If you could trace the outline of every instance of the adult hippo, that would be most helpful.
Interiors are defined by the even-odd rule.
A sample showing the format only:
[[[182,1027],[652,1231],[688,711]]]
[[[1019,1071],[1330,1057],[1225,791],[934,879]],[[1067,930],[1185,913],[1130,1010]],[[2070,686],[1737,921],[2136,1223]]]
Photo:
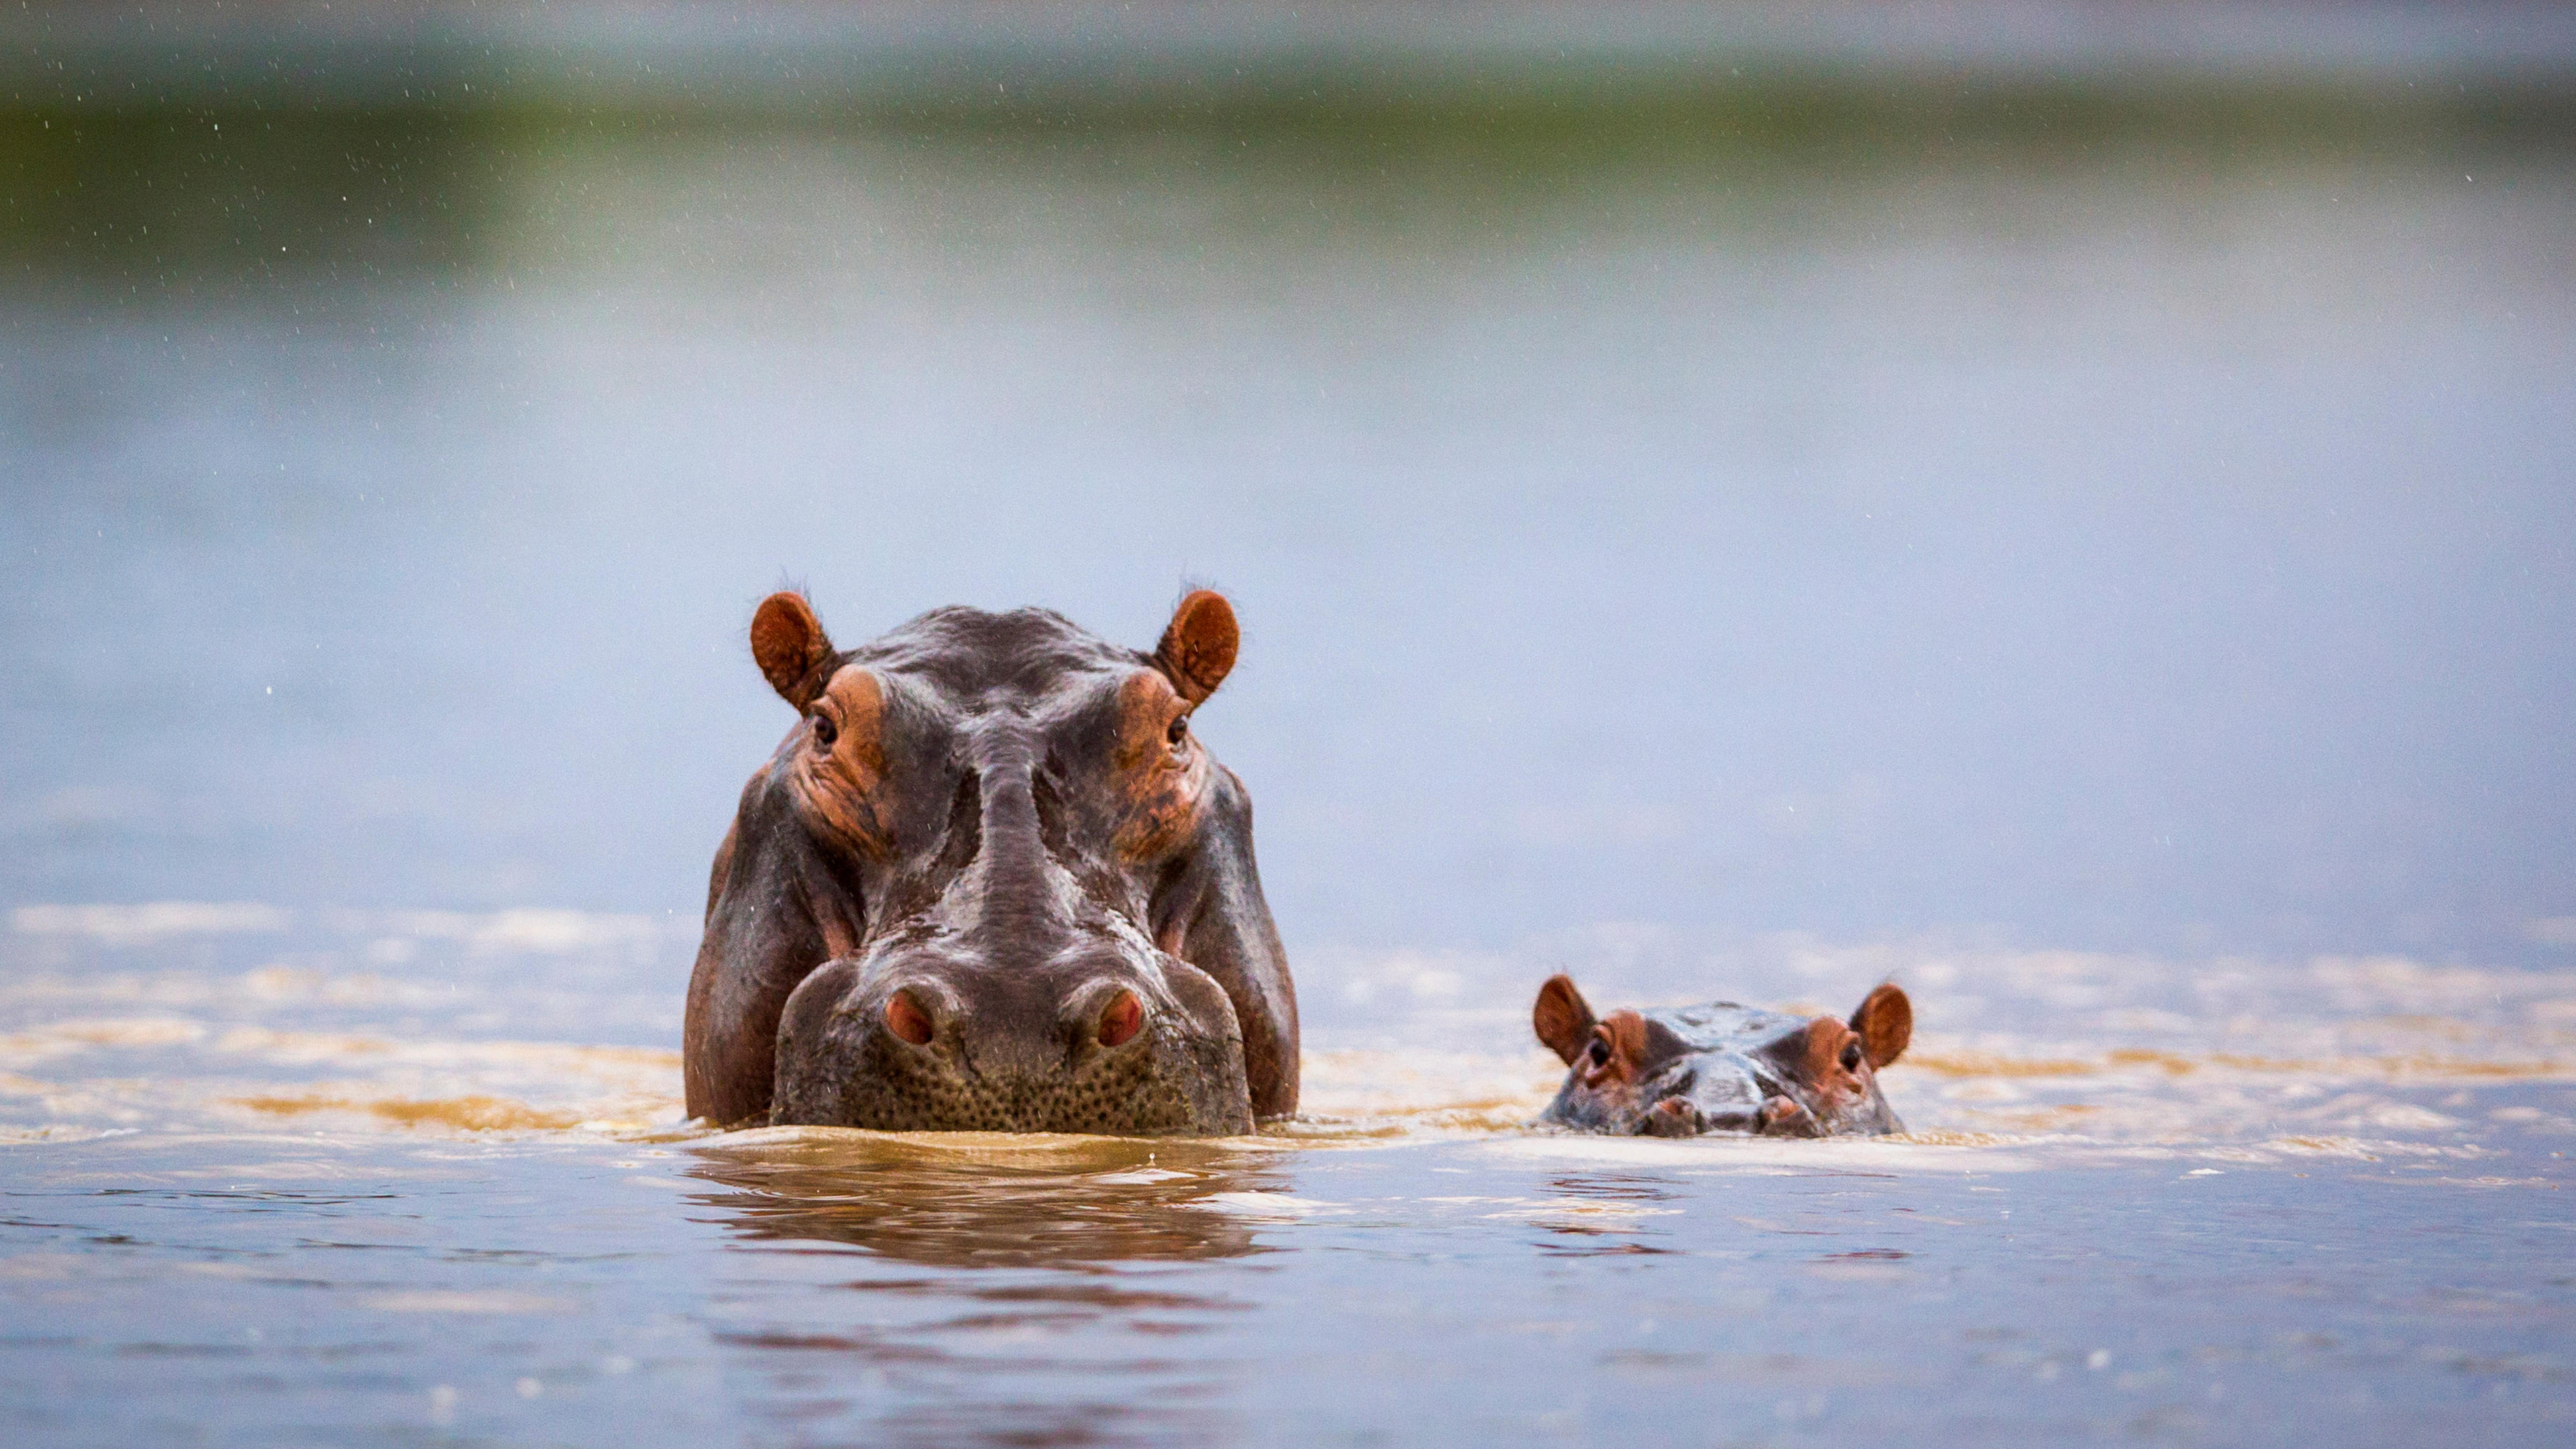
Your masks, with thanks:
[[[1623,1010],[1598,1019],[1568,976],[1560,974],[1543,983],[1532,1011],[1535,1034],[1569,1065],[1568,1077],[1541,1120],[1606,1133],[1687,1136],[1713,1132],[1812,1137],[1901,1133],[1902,1125],[1879,1091],[1875,1072],[1897,1060],[1911,1039],[1912,1013],[1907,995],[1892,983],[1878,986],[1845,1023],[1828,1016],[1809,1018],[1722,1002],[1645,1012]]]
[[[1227,600],[1202,590],[1184,597],[1152,653],[1115,647],[1047,610],[938,609],[857,650],[836,649],[802,595],[775,593],[757,608],[749,638],[760,671],[802,717],[744,789],[734,823],[717,852],[684,1030],[687,1111],[715,1123],[827,1124],[894,1130],[1060,1131],[1133,1135],[1239,1133],[1297,1107],[1300,1034],[1292,980],[1256,874],[1248,794],[1189,729],[1192,715],[1232,669],[1239,631]]]

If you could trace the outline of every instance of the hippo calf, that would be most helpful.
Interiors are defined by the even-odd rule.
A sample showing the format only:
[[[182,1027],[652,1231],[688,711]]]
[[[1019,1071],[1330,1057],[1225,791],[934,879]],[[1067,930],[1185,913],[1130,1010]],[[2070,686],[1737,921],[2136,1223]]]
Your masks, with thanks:
[[[1809,1137],[1898,1133],[1904,1129],[1878,1089],[1876,1071],[1896,1061],[1911,1039],[1912,1013],[1907,995],[1891,983],[1876,987],[1845,1023],[1828,1016],[1809,1018],[1722,1002],[1644,1012],[1622,1010],[1598,1019],[1568,976],[1560,974],[1543,983],[1532,1011],[1535,1034],[1570,1066],[1568,1077],[1541,1120],[1590,1131],[1679,1137],[1715,1132]]]
[[[1300,1041],[1294,986],[1254,867],[1249,796],[1189,727],[1235,663],[1239,628],[1225,598],[1202,590],[1184,598],[1152,652],[1115,647],[1046,610],[937,609],[856,650],[836,648],[802,595],[779,592],[760,604],[749,631],[755,663],[800,719],[749,782],[717,856],[683,1031],[688,1113],[727,1126],[753,1121],[890,1129],[1222,1135],[1296,1110]]]

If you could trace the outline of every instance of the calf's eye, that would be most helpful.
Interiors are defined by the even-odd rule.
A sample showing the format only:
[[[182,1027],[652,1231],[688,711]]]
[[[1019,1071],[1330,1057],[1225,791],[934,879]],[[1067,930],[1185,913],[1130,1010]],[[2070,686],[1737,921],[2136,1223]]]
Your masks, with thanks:
[[[1604,1040],[1597,1037],[1589,1044],[1588,1057],[1593,1066],[1598,1067],[1606,1065],[1610,1057],[1610,1048]]]
[[[1846,1071],[1858,1073],[1863,1060],[1863,1046],[1857,1039],[1846,1045],[1841,1054],[1841,1064]]]

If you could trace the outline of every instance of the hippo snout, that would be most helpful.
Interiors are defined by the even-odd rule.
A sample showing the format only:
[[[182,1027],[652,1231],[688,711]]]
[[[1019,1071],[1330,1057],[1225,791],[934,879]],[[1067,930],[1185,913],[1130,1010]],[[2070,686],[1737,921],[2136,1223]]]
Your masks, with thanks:
[[[993,969],[975,960],[915,953],[828,961],[791,994],[779,1024],[772,1122],[903,1131],[1071,1132],[1116,1135],[1223,1135],[1251,1131],[1252,1119],[1238,1026],[1221,988],[1185,963],[1110,952],[1072,958],[1043,971]]]

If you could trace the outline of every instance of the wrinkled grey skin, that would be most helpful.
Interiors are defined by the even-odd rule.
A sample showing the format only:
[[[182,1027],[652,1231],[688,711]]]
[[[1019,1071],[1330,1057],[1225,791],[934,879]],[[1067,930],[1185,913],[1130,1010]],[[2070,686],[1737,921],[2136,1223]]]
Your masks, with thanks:
[[[1598,1023],[1568,981],[1563,987],[1576,1025],[1557,1028],[1551,1041],[1543,997],[1539,1023],[1542,1039],[1570,1058],[1567,1080],[1541,1120],[1580,1130],[1626,1135],[1689,1136],[1711,1133],[1810,1137],[1897,1133],[1905,1129],[1877,1085],[1876,1068],[1894,1060],[1910,1033],[1910,1007],[1893,987],[1880,988],[1846,1026],[1826,1018],[1808,1018],[1726,1002],[1615,1014]],[[1883,1019],[1878,1038],[1885,1059],[1874,1063],[1861,1033],[1873,1008],[1904,1018],[1901,1029]],[[1817,1030],[1833,1033],[1822,1065],[1810,1043]]]
[[[1252,861],[1250,803],[1237,777],[1209,757],[1188,767],[1205,782],[1189,829],[1143,853],[1124,845],[1118,689],[1141,670],[1165,669],[1160,656],[1114,646],[1043,610],[996,614],[961,608],[938,610],[862,648],[819,654],[810,680],[775,671],[772,681],[808,714],[749,785],[717,864],[685,1031],[690,1112],[720,1123],[826,1124],[878,1129],[1229,1135],[1295,1109],[1298,1059],[1295,996]],[[828,750],[810,717],[828,681],[864,669],[882,694],[883,778],[867,796],[868,848],[853,848],[790,782],[804,751]],[[1142,1026],[1131,1039],[1105,1046],[1102,1023],[1124,991],[1142,1001]],[[889,1007],[898,991],[929,1021],[928,1039],[916,1044],[889,1028]],[[1183,730],[1174,753],[1204,749]]]

